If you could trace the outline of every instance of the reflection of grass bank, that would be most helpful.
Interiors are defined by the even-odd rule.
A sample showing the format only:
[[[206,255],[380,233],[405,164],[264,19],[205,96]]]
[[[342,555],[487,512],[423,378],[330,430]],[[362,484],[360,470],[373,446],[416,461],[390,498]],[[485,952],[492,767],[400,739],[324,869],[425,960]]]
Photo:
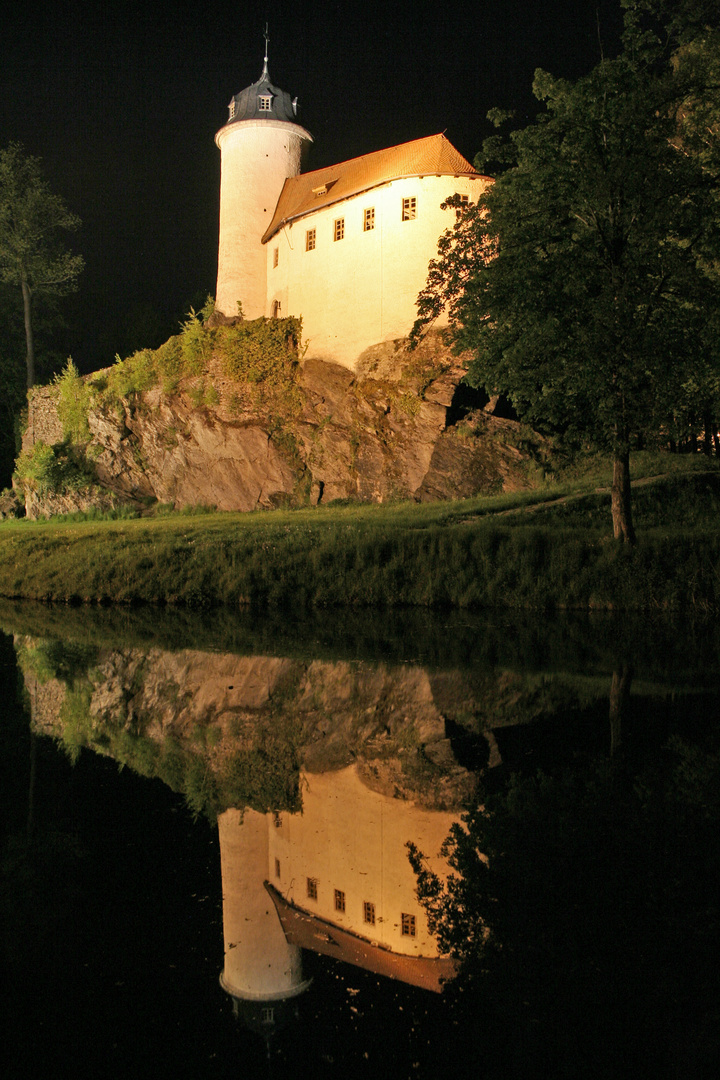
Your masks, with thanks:
[[[720,602],[718,506],[720,502],[720,472],[698,469],[696,459],[687,459],[687,471],[677,469],[678,457],[662,480],[637,488],[636,516],[642,539],[634,551],[624,551],[609,539],[609,494],[596,492],[597,476],[534,493],[429,505],[347,506],[288,512],[180,516],[124,521],[4,524],[0,532],[0,595],[42,599],[120,603],[172,603],[199,607],[226,604],[317,606],[481,606],[603,608],[646,608],[715,610]],[[521,512],[532,502],[546,504],[532,513]],[[647,469],[658,470],[655,459]]]

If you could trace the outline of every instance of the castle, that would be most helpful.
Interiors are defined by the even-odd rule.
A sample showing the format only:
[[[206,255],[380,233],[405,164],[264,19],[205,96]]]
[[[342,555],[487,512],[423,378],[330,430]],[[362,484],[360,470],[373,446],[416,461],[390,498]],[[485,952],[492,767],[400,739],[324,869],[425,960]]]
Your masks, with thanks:
[[[245,318],[301,316],[308,357],[337,362],[352,370],[367,347],[408,336],[416,317],[416,297],[425,284],[430,260],[436,255],[439,236],[456,221],[456,210],[440,208],[445,199],[457,193],[464,202],[476,201],[489,184],[442,134],[420,139],[311,172],[301,172],[313,136],[297,122],[297,101],[270,82],[267,48],[260,78],[230,101],[228,121],[214,137],[221,152],[220,226],[216,311],[228,317],[238,316],[238,303]]]

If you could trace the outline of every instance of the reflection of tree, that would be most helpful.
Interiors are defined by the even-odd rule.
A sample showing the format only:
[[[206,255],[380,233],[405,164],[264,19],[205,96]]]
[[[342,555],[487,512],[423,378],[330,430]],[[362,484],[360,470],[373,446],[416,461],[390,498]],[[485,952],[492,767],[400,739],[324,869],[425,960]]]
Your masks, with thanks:
[[[712,1032],[709,1002],[717,1000],[718,978],[712,959],[720,942],[719,892],[720,744],[716,733],[692,744],[676,738],[636,770],[610,760],[578,761],[554,775],[517,776],[452,829],[445,846],[455,872],[444,888],[426,869],[419,851],[410,849],[421,898],[442,946],[461,961],[461,972],[453,991],[469,1019],[483,1016],[481,1051],[486,1062],[503,1060],[509,1045],[516,1056],[516,1072],[523,1075],[611,1076],[620,1065],[665,1075],[668,1056],[683,1057],[703,1027]]]

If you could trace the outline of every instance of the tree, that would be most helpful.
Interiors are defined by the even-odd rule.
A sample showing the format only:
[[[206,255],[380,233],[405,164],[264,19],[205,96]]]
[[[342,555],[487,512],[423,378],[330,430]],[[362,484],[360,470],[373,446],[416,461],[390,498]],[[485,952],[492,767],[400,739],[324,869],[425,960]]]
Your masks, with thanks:
[[[684,142],[678,107],[689,86],[681,85],[671,62],[649,46],[648,31],[628,20],[625,51],[617,60],[606,60],[574,84],[537,70],[533,90],[547,108],[532,125],[511,134],[509,143],[488,139],[478,168],[489,158],[511,163],[477,205],[469,208],[442,239],[419,302],[415,336],[447,305],[456,345],[473,353],[467,380],[491,393],[506,392],[519,414],[534,423],[613,451],[612,511],[614,535],[634,543],[630,495],[629,454],[639,439],[662,428],[697,373],[703,372],[703,385],[717,385],[718,361],[717,336],[707,328],[720,309],[720,284],[708,254],[719,251],[714,177]]]
[[[22,294],[26,348],[26,379],[28,389],[35,383],[35,352],[33,330],[33,298],[39,294],[63,295],[74,290],[83,265],[82,257],[71,253],[63,244],[60,236],[61,232],[76,230],[80,220],[68,210],[60,196],[53,193],[42,175],[40,160],[27,154],[18,143],[10,143],[0,154],[0,280],[19,288]]]

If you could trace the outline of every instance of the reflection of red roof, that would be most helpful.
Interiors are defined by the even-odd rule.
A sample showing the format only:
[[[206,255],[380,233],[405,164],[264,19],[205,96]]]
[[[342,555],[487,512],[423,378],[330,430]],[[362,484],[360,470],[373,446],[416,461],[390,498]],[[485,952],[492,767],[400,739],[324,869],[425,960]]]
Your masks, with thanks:
[[[411,985],[441,993],[443,982],[452,978],[457,970],[454,961],[446,957],[434,958],[402,955],[381,947],[298,908],[291,904],[269,883],[265,881],[265,887],[274,902],[288,943],[352,964],[379,975],[400,980]]]
[[[335,165],[286,179],[271,222],[262,239],[264,244],[287,222],[395,179],[411,176],[444,175],[457,176],[477,176],[475,169],[442,134],[416,140],[369,154]]]

